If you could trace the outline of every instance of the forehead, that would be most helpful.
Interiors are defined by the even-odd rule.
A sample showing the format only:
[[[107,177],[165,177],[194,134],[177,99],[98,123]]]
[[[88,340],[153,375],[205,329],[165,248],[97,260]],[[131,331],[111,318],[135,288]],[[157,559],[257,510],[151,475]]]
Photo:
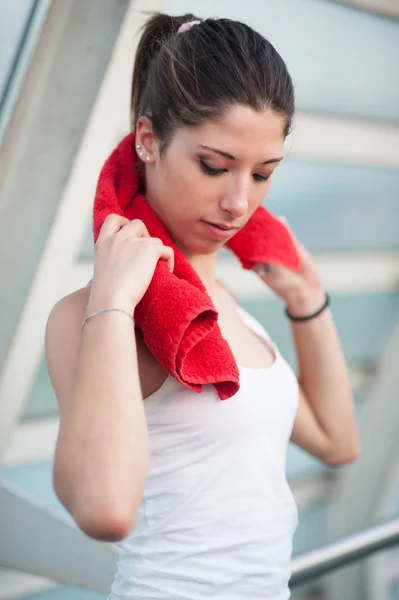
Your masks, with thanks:
[[[285,118],[270,110],[258,111],[246,106],[237,105],[228,110],[220,117],[214,120],[209,120],[205,123],[196,127],[183,127],[176,132],[176,136],[184,146],[188,145],[194,148],[199,144],[217,147],[239,158],[247,158],[259,163],[271,158],[279,158],[282,154],[282,150],[284,142]]]

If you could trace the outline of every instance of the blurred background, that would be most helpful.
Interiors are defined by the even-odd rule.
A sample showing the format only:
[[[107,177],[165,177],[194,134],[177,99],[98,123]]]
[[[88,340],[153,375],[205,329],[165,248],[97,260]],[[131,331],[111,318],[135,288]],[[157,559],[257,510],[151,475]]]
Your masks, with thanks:
[[[92,273],[91,209],[98,172],[109,152],[129,130],[129,98],[133,58],[145,11],[157,10],[177,15],[192,12],[201,17],[229,17],[247,22],[267,37],[282,55],[294,79],[297,97],[295,132],[287,140],[283,164],[279,167],[265,205],[277,215],[285,215],[296,235],[314,255],[332,299],[332,309],[350,367],[363,452],[357,463],[330,469],[292,445],[288,451],[287,476],[299,508],[299,525],[294,538],[294,557],[350,533],[399,514],[399,63],[399,0],[387,0],[69,0],[0,0],[0,525],[0,600],[105,600],[113,578],[117,556],[116,546],[94,542],[78,531],[52,491],[51,470],[58,425],[57,403],[45,367],[43,350],[45,322],[55,301],[87,283]],[[399,545],[294,589],[293,599],[399,600]],[[241,271],[227,251],[220,254],[219,274],[244,306],[261,321],[295,368],[293,347],[282,304],[250,273]]]

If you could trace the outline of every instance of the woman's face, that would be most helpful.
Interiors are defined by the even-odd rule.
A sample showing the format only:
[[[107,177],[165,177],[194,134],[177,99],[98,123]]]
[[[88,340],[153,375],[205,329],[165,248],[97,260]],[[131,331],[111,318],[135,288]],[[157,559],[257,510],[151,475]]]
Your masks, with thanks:
[[[147,150],[150,145],[151,164],[146,164],[146,196],[149,203],[167,227],[173,240],[185,254],[190,255],[214,253],[242,228],[262,202],[270,188],[273,172],[281,160],[284,140],[285,118],[271,111],[257,112],[249,107],[237,105],[225,113],[222,118],[196,127],[182,127],[177,130],[163,157],[159,156],[159,145],[154,137],[149,141],[142,122],[136,129],[137,139]],[[220,234],[205,223],[217,224],[235,229]]]

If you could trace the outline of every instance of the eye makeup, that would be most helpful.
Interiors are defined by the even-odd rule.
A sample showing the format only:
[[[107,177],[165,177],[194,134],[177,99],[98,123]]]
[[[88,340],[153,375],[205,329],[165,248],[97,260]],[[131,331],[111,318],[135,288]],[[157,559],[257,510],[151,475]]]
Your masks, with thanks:
[[[206,161],[202,158],[199,159],[201,170],[206,174],[212,176],[217,176],[222,174],[228,170],[226,169],[219,169],[212,167],[206,163]]]
[[[215,177],[215,176],[219,176],[228,171],[228,169],[218,169],[210,166],[203,158],[199,158],[200,167],[203,172],[207,175]],[[254,180],[258,182],[265,182],[269,179],[270,175],[266,176],[259,174],[253,174]]]

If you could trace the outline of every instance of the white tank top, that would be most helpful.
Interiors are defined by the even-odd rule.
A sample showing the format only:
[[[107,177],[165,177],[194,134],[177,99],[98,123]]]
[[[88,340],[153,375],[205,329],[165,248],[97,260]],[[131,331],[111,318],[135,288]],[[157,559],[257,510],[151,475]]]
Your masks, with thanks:
[[[234,396],[224,401],[220,400],[213,385],[204,385],[201,394],[193,392],[169,376],[159,390],[144,400],[150,438],[150,465],[147,482],[136,526],[129,536],[117,544],[120,549],[117,570],[108,600],[284,600],[290,598],[289,582],[293,535],[298,523],[298,511],[286,478],[286,452],[298,404],[298,383],[295,375],[258,321],[241,308],[236,307],[245,324],[270,344],[275,352],[276,359],[270,367],[255,369],[240,366],[240,389]]]

